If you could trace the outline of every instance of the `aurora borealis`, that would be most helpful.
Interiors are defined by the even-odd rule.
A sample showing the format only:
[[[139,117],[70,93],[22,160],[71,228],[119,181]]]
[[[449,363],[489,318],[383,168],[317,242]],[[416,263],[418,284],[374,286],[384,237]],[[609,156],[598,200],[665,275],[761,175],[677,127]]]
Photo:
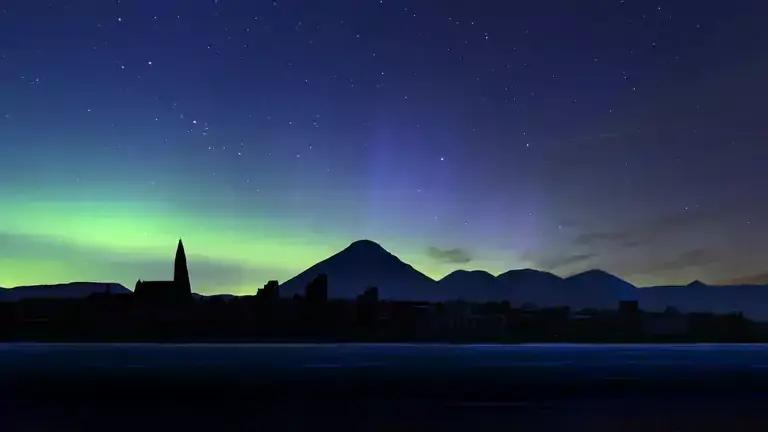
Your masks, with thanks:
[[[768,281],[767,121],[768,31],[763,24],[768,5],[747,1],[565,1],[546,2],[358,0],[303,1],[163,0],[50,2],[14,0],[0,4],[0,286],[78,281],[116,281],[132,288],[137,279],[169,279],[177,239],[184,238],[195,291],[249,293],[269,279],[285,280],[358,239],[370,238],[433,278],[459,268],[501,272],[531,266],[564,275],[599,267],[640,285],[689,282]]]

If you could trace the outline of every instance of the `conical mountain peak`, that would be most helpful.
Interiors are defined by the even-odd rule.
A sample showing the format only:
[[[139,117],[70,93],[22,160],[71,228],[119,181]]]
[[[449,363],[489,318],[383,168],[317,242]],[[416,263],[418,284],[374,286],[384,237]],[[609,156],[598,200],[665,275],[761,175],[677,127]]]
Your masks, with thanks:
[[[369,286],[377,286],[383,298],[406,300],[433,300],[436,293],[436,282],[401,260],[374,241],[365,239],[353,242],[343,250],[316,264],[283,284],[280,291],[287,294],[302,293],[306,285],[319,274],[325,274],[328,278],[329,295],[333,298],[354,298]]]
[[[382,246],[375,242],[371,240],[366,239],[363,239],[352,242],[345,250],[350,250],[358,252],[362,251],[379,252],[384,252],[388,253]]]
[[[609,273],[603,270],[599,269],[591,269],[575,275],[570,277],[585,277],[587,276],[592,277],[599,277],[614,276]]]

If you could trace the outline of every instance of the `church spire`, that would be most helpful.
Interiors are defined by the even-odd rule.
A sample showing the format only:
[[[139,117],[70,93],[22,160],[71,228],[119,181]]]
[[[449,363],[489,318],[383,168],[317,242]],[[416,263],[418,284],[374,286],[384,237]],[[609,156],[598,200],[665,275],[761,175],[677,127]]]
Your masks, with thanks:
[[[187,296],[191,296],[191,287],[186,258],[184,247],[181,239],[180,238],[177,248],[174,269],[174,281],[180,294]]]

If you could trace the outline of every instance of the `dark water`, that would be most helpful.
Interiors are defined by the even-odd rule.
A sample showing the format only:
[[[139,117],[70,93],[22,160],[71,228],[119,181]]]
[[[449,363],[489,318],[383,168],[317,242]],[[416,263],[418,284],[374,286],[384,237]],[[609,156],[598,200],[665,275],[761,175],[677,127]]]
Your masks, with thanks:
[[[200,368],[225,374],[260,374],[267,370],[273,373],[277,371],[294,372],[311,369],[378,369],[402,373],[417,371],[426,373],[465,372],[487,368],[534,371],[571,371],[598,376],[617,371],[631,375],[646,371],[687,373],[710,370],[725,371],[747,371],[768,368],[768,344],[628,345],[547,344],[513,345],[342,344],[50,344],[16,343],[0,345],[0,376],[43,371],[54,373],[90,369],[161,371],[171,374],[183,374]]]
[[[440,426],[456,431],[489,427],[568,428],[572,430],[768,430],[768,394],[760,386],[768,375],[768,345],[500,345],[238,344],[21,344],[0,344],[0,379],[7,384],[30,378],[56,389],[55,396],[34,396],[22,391],[29,388],[7,386],[0,412],[9,425],[1,430],[135,430],[147,424],[191,430],[253,430],[258,425],[281,430],[303,430],[323,424],[346,430],[417,430]],[[178,393],[154,391],[153,382],[181,383]],[[652,392],[642,385],[653,382],[670,385]],[[607,383],[617,383],[608,394],[595,391]],[[248,389],[234,394],[232,388]],[[725,384],[730,384],[729,390],[719,390]]]

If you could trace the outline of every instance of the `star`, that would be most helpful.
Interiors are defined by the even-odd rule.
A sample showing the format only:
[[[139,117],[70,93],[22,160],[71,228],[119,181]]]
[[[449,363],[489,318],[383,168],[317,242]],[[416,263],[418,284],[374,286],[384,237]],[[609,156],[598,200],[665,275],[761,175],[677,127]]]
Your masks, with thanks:
[[[28,256],[0,241],[0,256],[12,256],[19,264],[2,285],[27,282],[24,269],[49,268],[53,282],[70,278],[111,279],[151,275],[160,266],[154,253],[139,256],[133,269],[118,256],[136,248],[130,243],[130,222],[150,218],[157,228],[172,224],[198,240],[200,293],[224,289],[248,293],[264,281],[225,276],[233,274],[289,280],[333,248],[369,235],[431,277],[440,278],[450,269],[423,256],[426,248],[450,240],[478,252],[471,266],[498,274],[521,265],[523,251],[541,249],[548,259],[584,246],[570,238],[614,230],[643,239],[649,249],[685,253],[683,239],[725,252],[721,267],[691,267],[662,281],[622,248],[596,242],[581,252],[594,255],[594,264],[635,282],[678,282],[687,276],[725,280],[717,271],[768,261],[768,252],[748,248],[768,218],[758,161],[768,160],[759,96],[768,70],[757,42],[768,38],[768,30],[747,13],[748,7],[730,3],[724,13],[706,2],[579,2],[552,0],[539,8],[517,8],[515,2],[453,2],[440,10],[413,1],[322,2],[322,8],[296,8],[294,2],[203,1],[172,10],[115,0],[97,7],[91,2],[48,2],[47,14],[23,14],[19,8],[0,6],[0,33],[13,44],[0,44],[0,73],[7,81],[0,97],[0,219],[19,230],[34,222],[44,238],[58,239],[71,234],[19,211],[30,202],[88,203],[127,216],[113,222],[94,224],[94,216],[71,205],[43,214],[52,220],[66,220],[72,232],[84,233],[72,241],[87,264],[74,259],[77,254],[30,245]],[[645,236],[655,222],[676,213],[691,219],[707,212],[697,228],[680,223],[675,231]],[[562,21],[557,13],[579,8]],[[728,232],[727,239],[701,233]],[[559,222],[573,216],[579,223]],[[648,263],[662,258],[650,253]]]

